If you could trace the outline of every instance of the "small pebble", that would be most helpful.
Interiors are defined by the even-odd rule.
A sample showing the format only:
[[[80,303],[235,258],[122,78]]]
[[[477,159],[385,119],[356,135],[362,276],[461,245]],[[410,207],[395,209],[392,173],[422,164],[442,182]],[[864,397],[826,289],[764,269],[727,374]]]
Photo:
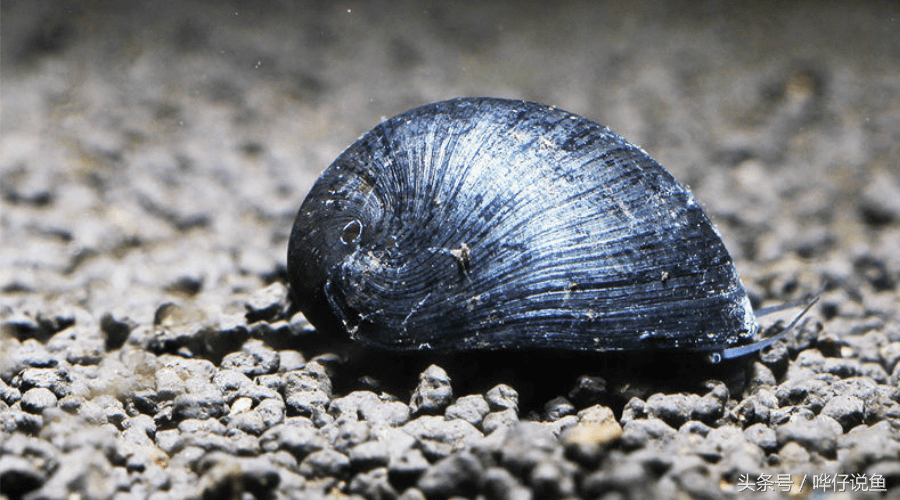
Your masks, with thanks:
[[[65,397],[60,399],[57,405],[62,409],[70,413],[77,413],[78,409],[88,400],[82,396],[73,395],[69,395]]]
[[[124,439],[134,444],[143,446],[146,445],[152,445],[152,441],[155,436],[157,429],[156,425],[152,418],[146,415],[139,415],[127,419],[123,423],[123,431],[122,435]]]
[[[776,428],[777,442],[782,446],[789,442],[795,442],[801,445],[809,451],[818,453],[823,456],[830,457],[834,456],[838,438],[843,432],[841,425],[831,417],[821,415],[810,420],[792,417],[788,422]]]
[[[261,341],[254,339],[250,339],[243,347],[241,351],[235,352],[227,355],[222,359],[221,366],[224,369],[228,369],[235,370],[244,374],[249,377],[273,373],[277,371],[279,366],[280,360],[278,352],[266,346]]]
[[[65,360],[74,365],[96,365],[102,360],[105,353],[105,341],[100,330],[95,326],[76,325],[54,335],[47,343],[47,348],[52,352],[65,351]]]
[[[257,403],[266,399],[276,399],[281,400],[283,399],[280,392],[276,389],[270,388],[256,383],[252,383],[243,386],[233,394],[227,394],[228,398],[236,397],[237,398],[246,397],[251,399]]]
[[[0,377],[0,401],[4,402],[9,406],[13,405],[21,399],[21,392],[16,388],[8,386],[4,380]]]
[[[662,420],[674,427],[680,426],[685,422],[693,419],[709,423],[721,416],[724,410],[724,403],[727,399],[728,394],[723,384],[717,384],[711,392],[702,397],[695,394],[664,394],[658,393],[649,397],[646,403],[647,412],[652,416]]]
[[[382,403],[378,395],[371,391],[354,391],[345,396],[332,399],[328,406],[328,411],[337,421],[358,420],[364,411],[369,411]]]
[[[666,472],[665,477],[661,482],[668,480],[673,482],[675,487],[684,492],[687,498],[718,498],[721,494],[720,484],[708,463],[702,457],[687,454],[672,462],[672,467]],[[660,486],[665,487],[664,483]]]
[[[567,430],[578,424],[579,420],[576,415],[569,415],[552,422],[543,422],[548,429],[556,436],[560,436]]]
[[[361,443],[354,446],[348,451],[348,456],[350,460],[351,466],[354,470],[368,470],[377,467],[387,466],[389,462],[389,449],[387,445],[380,441],[375,440]]]
[[[25,392],[33,388],[46,388],[53,392],[56,397],[60,398],[64,397],[70,393],[67,380],[68,376],[67,370],[62,368],[27,368],[20,373],[21,381],[19,386],[19,390]]]
[[[180,304],[169,302],[161,305],[157,308],[154,318],[154,330],[147,346],[152,352],[172,352],[175,348],[192,346],[196,348],[194,340],[204,332],[211,331],[211,322],[204,311],[198,307],[190,304]]]
[[[603,455],[604,449],[621,438],[623,430],[620,424],[616,421],[611,409],[598,405],[579,412],[579,422],[565,431],[562,437],[562,442],[568,456],[580,462],[594,466],[598,464]]]
[[[299,470],[300,474],[307,478],[334,477],[342,477],[350,470],[350,459],[345,455],[337,451],[328,449],[323,449],[312,453],[305,457],[299,466]]]
[[[490,413],[485,416],[482,423],[482,429],[485,434],[490,434],[500,429],[508,429],[520,421],[515,409],[510,408],[507,409]]]
[[[760,423],[769,423],[772,411],[778,410],[778,399],[770,389],[760,388],[755,393],[741,401],[734,411],[744,421],[751,424]]]
[[[584,375],[579,377],[568,395],[570,400],[578,406],[582,408],[592,406],[599,403],[606,396],[607,390],[607,381],[601,377]]]
[[[23,498],[26,494],[35,490],[42,486],[47,480],[46,473],[40,470],[28,459],[17,456],[5,456],[0,456],[0,488],[6,498]]]
[[[271,322],[263,321],[258,321],[247,326],[251,338],[258,339],[273,339],[282,338],[286,336],[291,335],[292,331],[288,322],[284,320],[279,320]]]
[[[78,410],[78,414],[88,422],[94,425],[102,425],[108,423],[106,413],[101,406],[92,401],[86,401]]]
[[[644,491],[639,485],[646,484],[647,478],[645,466],[633,457],[612,462],[608,467],[603,467],[584,478],[582,485],[582,490],[588,498],[608,498],[601,495],[611,492],[613,499],[623,499],[631,497],[623,495],[617,497],[614,492],[623,491],[643,492]],[[660,470],[664,470],[668,467],[659,467]],[[642,494],[639,498],[649,496]]]
[[[533,497],[531,490],[523,486],[520,481],[507,470],[499,467],[491,467],[484,471],[482,489],[488,500],[531,500]]]
[[[846,358],[834,358],[830,357],[825,359],[821,367],[821,371],[825,373],[829,373],[837,376],[843,378],[853,377],[861,375],[863,371],[862,365],[858,359]]]
[[[113,468],[105,454],[99,453],[91,447],[80,447],[60,456],[59,461],[60,466],[39,489],[28,495],[37,498],[71,498],[71,491],[72,485],[79,485],[79,496],[83,498],[111,498],[119,486]],[[97,481],[93,478],[105,478]],[[127,484],[122,485],[127,488]]]
[[[398,401],[390,401],[362,407],[360,411],[362,418],[374,426],[401,426],[409,421],[411,412],[409,406]]]
[[[216,386],[222,392],[227,395],[235,396],[238,391],[253,384],[252,380],[245,374],[240,371],[232,369],[222,369],[215,374],[212,379],[212,384]],[[231,400],[235,399],[232,396]]]
[[[220,390],[211,384],[207,384],[204,388],[190,393],[181,395],[175,398],[173,406],[173,416],[176,420],[191,419],[200,419],[217,418],[226,414],[228,409],[226,402]]]
[[[359,495],[368,500],[392,500],[397,497],[397,493],[394,489],[388,478],[388,470],[383,467],[379,467],[356,474],[350,482],[348,488],[348,493]]]
[[[661,419],[653,418],[640,420],[632,420],[624,424],[621,440],[623,446],[627,449],[639,448],[645,446],[651,441],[667,441],[671,439],[675,436],[677,431]]]
[[[895,176],[884,170],[876,170],[862,191],[859,203],[859,210],[863,220],[874,226],[881,226],[900,220],[900,184]]]
[[[302,369],[306,363],[306,359],[301,352],[294,350],[282,350],[277,352],[280,360],[279,367],[279,372],[287,372]]]
[[[744,430],[744,435],[748,441],[755,444],[767,452],[773,452],[777,447],[777,439],[775,431],[764,423],[758,423],[752,425]]]
[[[246,303],[246,307],[247,311],[246,316],[248,322],[251,323],[263,320],[269,321],[277,319],[287,307],[288,291],[286,286],[278,281],[268,286],[255,292]]]
[[[389,455],[392,458],[398,457],[414,447],[418,442],[416,438],[400,428],[382,427],[374,428],[377,440],[383,443],[388,447]]]
[[[284,389],[285,383],[282,374],[272,374],[262,375],[255,378],[256,385],[273,390],[280,393]]]
[[[446,497],[458,495],[459,496],[474,497],[478,490],[478,486],[481,480],[482,467],[475,456],[467,452],[461,452],[449,456],[439,461],[429,468],[418,480],[417,487],[428,497],[442,496]]]
[[[290,397],[293,393],[311,390],[317,390],[321,391],[330,399],[332,395],[332,385],[331,380],[325,367],[321,364],[315,361],[311,361],[300,370],[286,373],[285,378],[285,397]]]
[[[320,435],[312,421],[303,417],[291,417],[265,431],[260,438],[260,444],[265,451],[285,450],[289,452],[300,461],[311,453],[325,449],[329,445]]]
[[[43,419],[41,415],[29,413],[24,411],[9,410],[0,413],[0,423],[3,427],[1,429],[9,433],[17,431],[27,434],[36,434],[40,432],[43,424]]]
[[[183,435],[183,444],[186,446],[196,446],[204,449],[208,451],[220,451],[225,452],[231,455],[244,456],[254,456],[260,454],[261,450],[258,438],[240,430],[236,429],[231,429],[225,435],[198,433]]]
[[[171,368],[177,371],[183,380],[195,379],[208,381],[218,372],[219,368],[209,360],[200,358],[187,358],[180,356],[168,354],[160,355],[158,359],[163,366]]]
[[[228,422],[229,429],[235,429],[251,435],[258,435],[265,431],[267,427],[258,413],[254,412],[243,412],[229,417]]]
[[[13,358],[22,365],[37,368],[52,368],[57,366],[60,361],[56,356],[47,349],[46,345],[31,338],[23,341],[18,350],[11,353]]]
[[[121,348],[127,340],[130,333],[138,324],[126,316],[120,319],[107,312],[101,318],[99,327],[105,336],[105,350],[110,351]]]
[[[237,398],[231,404],[231,408],[227,414],[231,417],[245,413],[250,410],[253,406],[253,400],[249,398]]]
[[[761,350],[759,356],[761,364],[773,372],[782,373],[787,365],[789,360],[789,350],[787,344],[783,341],[776,341],[776,342]]]
[[[519,399],[517,391],[511,387],[505,384],[499,384],[488,391],[485,396],[491,411],[495,412],[509,409],[518,412],[518,405]]]
[[[796,405],[801,405],[805,406],[814,412],[820,411],[831,396],[831,391],[828,382],[819,378],[811,377],[788,377],[788,379],[777,387],[775,393],[780,407]],[[802,351],[801,355],[809,351]]]
[[[105,414],[106,421],[114,425],[121,430],[128,415],[122,402],[116,398],[110,395],[102,395],[95,398],[93,401],[99,405]]]
[[[160,399],[167,400],[173,399],[180,395],[184,394],[186,391],[183,379],[178,375],[177,371],[171,368],[163,367],[156,371],[155,375],[156,379],[156,388],[157,394]]]
[[[226,434],[227,428],[218,419],[186,419],[178,424],[178,430],[185,434]]]
[[[575,406],[567,399],[560,396],[549,401],[544,405],[543,412],[543,417],[545,421],[556,421],[561,418],[575,413]]]
[[[562,448],[557,438],[545,425],[535,422],[522,422],[502,432],[502,440],[496,443],[496,451],[500,456],[500,463],[517,475],[522,476],[539,464],[547,460]]]
[[[810,454],[804,446],[793,441],[791,441],[782,446],[778,453],[778,458],[779,462],[785,469],[790,470],[796,467],[808,467],[811,458]]]
[[[575,466],[569,462],[557,460],[545,460],[534,467],[529,475],[529,483],[533,489],[535,497],[540,498],[566,498],[574,496],[576,492],[576,485],[574,476]]]
[[[158,431],[155,436],[155,443],[164,452],[171,456],[185,447],[180,432],[176,429],[168,429],[166,430]]]
[[[40,387],[36,387],[26,391],[21,400],[21,405],[23,410],[30,413],[40,415],[45,410],[56,406],[58,401],[56,395],[47,388]]]
[[[895,428],[887,421],[882,421],[871,426],[861,425],[857,426],[838,438],[839,449],[838,454],[841,464],[851,470],[860,470],[869,464],[891,460],[900,455],[900,439],[897,438]]]
[[[820,414],[830,417],[837,421],[845,432],[862,423],[865,417],[865,403],[859,398],[852,395],[837,395],[829,400],[821,410]]]
[[[18,313],[4,319],[2,326],[4,335],[8,334],[16,338],[21,341],[33,341],[41,345],[56,332],[50,329],[46,329],[31,314],[26,314]],[[24,362],[25,356],[18,358]]]
[[[197,465],[198,470],[203,471],[198,484],[203,498],[240,498],[244,492],[254,498],[269,498],[273,496],[275,488],[279,485],[280,479],[278,468],[268,460],[252,457],[238,457],[230,456],[220,452],[215,452],[207,455],[200,459]]]
[[[646,419],[648,416],[646,404],[644,401],[636,397],[631,397],[623,409],[621,420],[623,426],[632,420],[641,419]]]
[[[445,457],[455,450],[463,448],[483,437],[482,433],[469,423],[462,420],[446,420],[441,416],[423,416],[410,421],[401,427],[402,431],[416,439],[419,447],[426,456],[434,460]]]
[[[489,412],[489,405],[482,395],[468,395],[457,399],[455,403],[446,408],[445,415],[448,419],[459,419],[464,420],[477,427],[481,426],[483,419]]]
[[[76,317],[85,312],[83,309],[75,309],[63,308],[63,310],[52,312],[40,311],[37,315],[37,321],[42,328],[50,332],[57,333],[66,329],[76,324]]]
[[[334,419],[326,411],[326,406],[329,402],[329,397],[324,391],[318,390],[310,390],[306,391],[293,391],[290,395],[286,397],[285,402],[289,410],[289,414],[313,418],[318,423],[324,423],[329,419]]]
[[[677,431],[678,437],[685,438],[692,440],[696,440],[710,436],[712,434],[720,433],[719,438],[732,438],[739,433],[739,429],[734,426],[726,425],[713,429],[707,425],[699,421],[691,420],[683,424]]]
[[[418,479],[431,465],[419,449],[412,448],[399,455],[390,458],[388,465],[388,471],[391,483],[399,486],[406,487],[413,485]]]
[[[864,377],[872,380],[878,383],[883,384],[888,383],[890,376],[884,368],[878,363],[871,362],[869,363],[862,363],[860,371],[860,377]]]
[[[403,492],[398,498],[398,500],[427,500],[423,492],[417,488],[411,487],[403,491]]]
[[[334,422],[338,428],[333,438],[333,445],[337,450],[345,453],[351,448],[359,444],[367,441],[370,437],[370,424],[364,421],[352,420],[341,422]]]
[[[761,386],[767,387],[776,385],[776,379],[771,369],[767,366],[759,362],[754,362],[752,368],[752,373],[750,379],[750,386],[754,388],[758,388]]]
[[[717,453],[720,458],[717,465],[722,474],[727,477],[737,477],[741,474],[757,474],[762,473],[766,464],[766,454],[763,449],[748,440],[744,431],[735,426],[725,426],[717,429],[713,429],[709,434],[707,442]]]
[[[452,399],[452,391],[451,382],[449,377],[444,369],[435,365],[431,365],[419,376],[419,383],[412,395],[409,406],[413,415],[426,414],[435,414],[443,412],[445,408],[449,405]]]
[[[253,410],[252,410],[260,415],[267,428],[279,424],[284,420],[286,412],[286,404],[279,398],[267,398],[261,400]]]

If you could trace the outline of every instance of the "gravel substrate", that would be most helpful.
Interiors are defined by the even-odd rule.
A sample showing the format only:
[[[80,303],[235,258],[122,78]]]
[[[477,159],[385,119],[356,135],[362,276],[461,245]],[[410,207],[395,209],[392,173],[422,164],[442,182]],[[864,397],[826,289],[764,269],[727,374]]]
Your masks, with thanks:
[[[739,9],[726,3],[528,4],[230,2],[88,3],[83,2],[3,2],[0,206],[0,499],[368,498],[372,499],[765,498],[900,498],[900,29],[897,3],[759,3]],[[315,331],[291,303],[283,262],[293,215],[319,171],[379,119],[427,102],[463,95],[515,97],[554,104],[605,124],[642,146],[690,187],[718,226],[756,307],[820,296],[820,302],[789,337],[747,360],[710,366],[690,355],[647,353],[590,355],[544,352],[401,355],[368,350]]]

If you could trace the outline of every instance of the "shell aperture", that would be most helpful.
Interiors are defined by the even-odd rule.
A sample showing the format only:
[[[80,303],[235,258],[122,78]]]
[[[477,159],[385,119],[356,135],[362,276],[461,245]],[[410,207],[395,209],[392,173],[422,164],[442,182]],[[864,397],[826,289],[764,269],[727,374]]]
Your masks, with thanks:
[[[671,349],[714,353],[753,342],[760,328],[722,239],[689,191],[645,152],[603,126],[576,115],[541,104],[493,98],[462,98],[425,105],[382,122],[342,153],[317,180],[300,208],[289,241],[288,272],[295,299],[310,322],[320,330],[346,331],[353,339],[388,349],[454,351],[474,349],[546,348],[583,351]]]

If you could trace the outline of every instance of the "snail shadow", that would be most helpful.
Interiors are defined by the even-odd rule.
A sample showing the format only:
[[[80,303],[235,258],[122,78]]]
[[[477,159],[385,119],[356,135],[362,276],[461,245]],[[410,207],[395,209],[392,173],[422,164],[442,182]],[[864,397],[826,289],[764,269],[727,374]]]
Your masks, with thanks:
[[[654,351],[589,353],[552,350],[496,351],[473,351],[450,354],[418,353],[395,353],[366,347],[352,346],[334,380],[336,391],[343,393],[364,389],[386,392],[407,400],[418,382],[419,375],[432,363],[448,371],[455,397],[471,394],[483,394],[501,382],[512,387],[519,393],[519,407],[522,414],[540,414],[545,403],[560,396],[566,397],[579,409],[596,404],[610,406],[617,414],[632,397],[644,399],[654,393],[690,392],[703,394],[709,391],[709,380],[723,381],[733,395],[744,391],[748,379],[750,362],[736,360],[711,366],[702,354]]]
[[[466,351],[454,353],[414,352],[397,352],[366,346],[349,340],[345,335],[308,330],[301,335],[287,338],[278,335],[264,340],[275,348],[300,348],[307,357],[323,364],[329,369],[335,394],[347,394],[356,390],[367,390],[389,394],[407,401],[419,382],[419,375],[433,363],[448,372],[455,397],[484,393],[499,384],[506,384],[518,391],[520,412],[540,414],[545,403],[560,396],[566,397],[579,409],[598,404],[609,406],[618,414],[631,397],[645,398],[657,392],[669,393],[684,392],[703,394],[709,391],[709,380],[724,382],[733,396],[745,390],[751,378],[753,356],[710,364],[703,353],[648,350],[635,351],[580,352],[545,349],[494,351]]]

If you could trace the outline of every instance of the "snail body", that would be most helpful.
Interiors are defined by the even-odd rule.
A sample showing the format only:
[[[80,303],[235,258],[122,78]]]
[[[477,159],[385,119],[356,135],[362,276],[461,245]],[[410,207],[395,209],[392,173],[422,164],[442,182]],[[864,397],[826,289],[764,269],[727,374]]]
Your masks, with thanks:
[[[298,307],[318,330],[346,332],[352,339],[391,350],[554,349],[581,351],[673,349],[733,357],[755,351],[760,328],[731,258],[720,237],[690,191],[645,152],[602,125],[543,104],[491,98],[462,98],[425,105],[382,122],[342,153],[317,180],[299,210],[289,241],[288,274]]]

